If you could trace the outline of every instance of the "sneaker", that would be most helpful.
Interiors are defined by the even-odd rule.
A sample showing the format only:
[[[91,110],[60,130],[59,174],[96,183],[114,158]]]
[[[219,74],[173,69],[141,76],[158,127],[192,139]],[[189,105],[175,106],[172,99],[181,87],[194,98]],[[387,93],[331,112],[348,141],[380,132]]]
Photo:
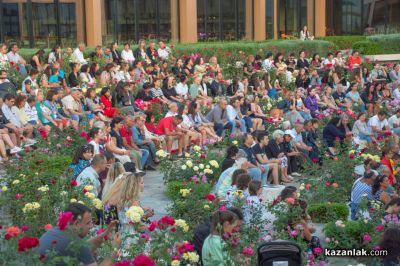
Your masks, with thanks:
[[[12,154],[15,154],[22,151],[23,150],[19,147],[16,146],[10,150],[11,155]]]
[[[291,173],[291,175],[297,177],[301,177],[301,173],[300,175],[298,172],[295,172]]]
[[[37,141],[36,140],[27,138],[25,142],[25,145],[24,146],[26,147],[34,145]]]
[[[146,168],[146,170],[150,171],[154,171],[157,169],[153,167],[154,166],[148,165]]]

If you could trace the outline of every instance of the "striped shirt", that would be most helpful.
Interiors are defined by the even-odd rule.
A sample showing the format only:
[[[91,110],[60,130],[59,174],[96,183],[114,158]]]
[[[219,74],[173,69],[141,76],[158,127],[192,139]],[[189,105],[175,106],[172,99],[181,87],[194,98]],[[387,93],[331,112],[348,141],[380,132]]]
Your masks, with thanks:
[[[351,193],[351,202],[353,203],[357,203],[357,204],[363,199],[365,195],[363,194],[367,194],[366,198],[369,200],[372,200],[373,198],[371,185],[361,182],[361,179],[357,179],[354,184]]]
[[[152,88],[151,91],[151,93],[154,98],[159,97],[160,97],[164,96],[163,92],[161,88]]]

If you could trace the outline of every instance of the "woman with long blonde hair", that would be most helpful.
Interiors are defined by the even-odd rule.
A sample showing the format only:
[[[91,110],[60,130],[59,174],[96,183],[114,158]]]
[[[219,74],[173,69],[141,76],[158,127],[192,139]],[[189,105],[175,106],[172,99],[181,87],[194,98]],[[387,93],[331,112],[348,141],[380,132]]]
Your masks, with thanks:
[[[114,183],[117,179],[118,177],[125,173],[125,170],[123,166],[120,162],[114,162],[109,169],[104,186],[103,191],[103,196],[106,195],[110,188]]]

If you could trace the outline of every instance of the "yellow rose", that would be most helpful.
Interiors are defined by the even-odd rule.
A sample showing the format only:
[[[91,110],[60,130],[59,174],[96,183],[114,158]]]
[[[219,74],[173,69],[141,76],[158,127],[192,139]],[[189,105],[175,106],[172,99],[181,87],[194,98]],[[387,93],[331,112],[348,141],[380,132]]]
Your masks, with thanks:
[[[197,145],[196,144],[193,148],[194,151],[199,152],[201,149],[201,147]]]
[[[38,191],[42,192],[46,192],[49,191],[49,187],[46,185],[44,186],[42,186],[38,188]]]
[[[185,232],[188,232],[189,228],[189,227],[186,222],[186,221],[181,219],[177,219],[176,221],[175,219],[175,225],[178,227],[183,228],[181,229]]]
[[[193,165],[192,160],[191,162],[189,159],[186,163],[186,164],[190,169]]]
[[[3,186],[2,189],[3,192],[7,191],[9,189],[5,186]]]
[[[180,189],[180,193],[182,197],[186,197],[189,193],[190,195],[190,190],[188,189]]]
[[[199,167],[198,166],[194,166],[193,169],[196,173],[199,169]]]
[[[15,185],[20,183],[21,182],[17,179],[13,181],[12,184]]]
[[[83,188],[88,191],[89,191],[93,190],[93,186],[91,185],[87,185]]]
[[[182,170],[186,170],[187,168],[187,166],[186,165],[182,165],[181,168]]]
[[[74,203],[78,201],[74,198],[73,198],[69,201],[72,203]]]
[[[202,207],[206,210],[209,210],[210,208],[210,206],[206,204]]]
[[[86,192],[85,195],[87,197],[90,199],[94,199],[95,197],[95,195],[94,194],[90,192]]]
[[[101,200],[97,198],[94,198],[92,202],[94,207],[97,209],[102,209],[103,205]]]
[[[204,169],[205,165],[204,167],[204,164],[199,164],[199,168],[202,169]]]
[[[238,145],[238,141],[237,140],[233,140],[235,141],[232,141],[232,144],[237,146]]]
[[[178,260],[174,260],[171,262],[171,266],[179,266],[180,265],[180,261]]]

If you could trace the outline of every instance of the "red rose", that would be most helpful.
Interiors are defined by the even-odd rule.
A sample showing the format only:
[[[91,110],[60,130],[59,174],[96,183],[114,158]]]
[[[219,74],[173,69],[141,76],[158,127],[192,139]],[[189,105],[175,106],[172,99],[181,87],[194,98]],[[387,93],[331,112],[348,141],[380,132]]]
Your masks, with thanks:
[[[24,232],[29,230],[29,226],[25,225],[22,225],[21,227],[21,231]]]
[[[350,154],[349,157],[352,161],[355,157],[355,155],[354,154]]]
[[[81,137],[86,138],[87,137],[87,133],[84,131],[83,130],[80,134]]]
[[[208,194],[206,197],[207,200],[211,202],[215,200],[216,200],[216,196],[213,194]]]
[[[152,221],[150,225],[148,226],[148,230],[151,232],[155,230],[157,225],[157,221]]]
[[[176,228],[174,227],[169,230],[173,233],[177,232],[176,231]]]
[[[382,225],[378,225],[375,229],[376,232],[379,232],[384,230],[384,226]]]
[[[331,187],[332,186],[330,182],[326,182],[326,187]]]
[[[177,249],[178,253],[182,255],[183,254],[187,252],[191,252],[194,251],[194,245],[193,245],[189,243],[182,243],[184,244],[179,244],[177,245]]]
[[[72,221],[73,219],[73,214],[70,212],[64,212],[59,215],[58,224],[59,229],[62,231],[66,229]]]
[[[311,187],[311,183],[310,185],[309,183],[304,186],[308,189],[312,188]]]
[[[206,157],[206,155],[205,154],[201,154],[200,158],[203,159],[207,158]]]
[[[150,258],[144,255],[138,255],[132,262],[133,266],[155,266],[155,262]]]
[[[131,266],[131,265],[130,261],[126,260],[122,261],[119,261],[114,264],[114,266]]]
[[[7,240],[11,239],[13,237],[9,234],[5,234],[4,238]]]
[[[18,243],[18,252],[23,252],[29,249],[31,249],[38,246],[39,244],[39,239],[35,237],[31,237],[25,236],[19,240]]]
[[[15,196],[15,197],[17,200],[23,197],[23,194],[17,193]]]
[[[39,165],[43,163],[44,162],[43,158],[42,160],[39,160],[34,163],[37,165]]]
[[[70,183],[71,187],[73,187],[77,186],[77,181],[75,180],[71,180]]]
[[[163,224],[164,224],[172,226],[175,224],[175,219],[171,217],[167,216],[162,217],[159,221],[159,225],[160,223]]]
[[[312,162],[314,163],[318,163],[318,158],[312,158]]]
[[[393,134],[389,131],[385,131],[384,134],[384,136],[390,136]]]
[[[39,260],[43,261],[46,257],[44,254],[40,254],[39,259]]]
[[[102,228],[100,228],[96,231],[96,235],[98,235],[103,234],[106,230]],[[104,240],[108,240],[109,239],[108,235],[105,235],[104,238]]]

